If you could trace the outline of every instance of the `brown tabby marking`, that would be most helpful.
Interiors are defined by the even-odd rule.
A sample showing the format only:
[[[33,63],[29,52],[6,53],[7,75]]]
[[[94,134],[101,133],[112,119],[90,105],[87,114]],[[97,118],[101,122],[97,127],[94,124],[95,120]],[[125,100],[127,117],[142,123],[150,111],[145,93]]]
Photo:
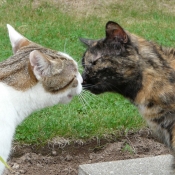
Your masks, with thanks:
[[[175,49],[162,47],[154,43],[126,31],[117,23],[110,21],[106,24],[106,38],[98,40],[81,39],[82,42],[86,44],[88,48],[84,54],[82,61],[84,69],[83,75],[83,84],[85,88],[93,93],[98,94],[106,92],[110,92],[119,93],[130,100],[134,104],[136,105],[139,111],[146,120],[152,129],[156,132],[159,137],[173,152],[175,155]]]
[[[30,43],[31,42],[25,39],[20,39],[22,40],[18,43],[17,44],[13,49],[14,54],[15,53],[21,48],[25,46],[28,46]]]
[[[50,64],[50,69],[52,69],[52,72],[50,72],[50,75],[44,76],[42,80],[43,85],[46,90],[54,93],[55,92],[66,89],[70,84],[75,87],[77,86],[77,81],[73,78],[75,78],[75,73],[78,71],[76,66],[73,60],[67,58],[57,52],[50,49],[48,49],[36,44],[28,41],[22,40],[23,41],[19,43],[17,50],[17,47],[14,49],[15,55],[11,56],[8,60],[6,60],[0,64],[1,73],[0,74],[0,81],[5,83],[19,90],[23,90],[23,91],[35,85],[38,81],[35,76],[33,72],[33,68],[30,63],[29,60],[29,56],[32,51],[35,50],[39,51],[45,59],[45,61],[49,60],[50,61],[54,63],[55,64]],[[61,72],[53,72],[60,68]],[[53,69],[55,65],[56,69]],[[14,79],[18,78],[18,80]],[[53,88],[57,87],[57,89]]]

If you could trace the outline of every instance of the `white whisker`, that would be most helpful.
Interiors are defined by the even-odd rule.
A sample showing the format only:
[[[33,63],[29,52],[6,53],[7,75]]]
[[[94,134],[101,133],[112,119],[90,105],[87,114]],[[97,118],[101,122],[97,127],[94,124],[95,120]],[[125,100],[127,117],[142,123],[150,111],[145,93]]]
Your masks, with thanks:
[[[94,96],[95,98],[96,95],[88,91],[84,90],[82,92],[84,93],[82,94],[88,96],[92,98]]]
[[[91,108],[88,102],[83,95],[84,94],[80,94],[82,99],[87,106]]]
[[[84,87],[83,88],[91,87],[95,86],[91,84],[87,84],[82,86]]]
[[[86,109],[86,105],[82,98],[82,97],[81,93],[79,96],[78,94],[78,98],[84,109],[85,107]]]
[[[89,84],[85,84],[87,85],[83,85],[83,89],[86,89],[94,87],[96,85]]]
[[[66,38],[64,45],[64,51],[66,54],[66,48],[67,40]]]
[[[83,92],[82,96],[87,99],[90,100],[94,98],[88,94],[84,93]]]

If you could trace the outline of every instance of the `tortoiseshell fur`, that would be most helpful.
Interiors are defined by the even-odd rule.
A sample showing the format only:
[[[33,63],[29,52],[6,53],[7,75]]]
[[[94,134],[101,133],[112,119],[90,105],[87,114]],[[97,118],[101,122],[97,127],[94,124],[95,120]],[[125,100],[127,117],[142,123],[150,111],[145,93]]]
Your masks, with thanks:
[[[105,92],[112,92],[119,93],[130,100],[138,109],[141,114],[161,140],[166,145],[171,149],[175,156],[175,49],[162,47],[154,43],[126,31],[117,23],[110,21],[106,25],[106,36],[104,39],[96,40],[81,39],[82,42],[89,46],[84,55],[82,61],[84,71],[82,75],[84,80],[83,84],[85,88],[93,93],[98,94]]]

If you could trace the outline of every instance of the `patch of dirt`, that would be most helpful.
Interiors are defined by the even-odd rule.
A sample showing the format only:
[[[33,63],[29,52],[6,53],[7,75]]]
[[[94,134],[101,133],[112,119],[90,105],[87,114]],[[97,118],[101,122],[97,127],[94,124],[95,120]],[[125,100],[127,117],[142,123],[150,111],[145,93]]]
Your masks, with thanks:
[[[108,12],[106,8],[109,4],[115,3],[120,4],[118,3],[123,3],[122,0],[107,0],[109,1],[103,0],[95,0],[97,1],[91,0],[54,0],[34,0],[32,3],[32,7],[35,9],[41,7],[42,5],[47,3],[48,4],[53,6],[53,5],[61,10],[62,10],[62,12],[76,15],[78,17],[85,17],[90,16],[93,14],[97,15],[101,17],[105,17]],[[106,13],[101,13],[104,12]]]
[[[125,159],[138,158],[148,156],[153,156],[170,153],[168,152],[170,151],[166,148],[154,138],[149,130],[144,130],[137,133],[130,133],[126,136],[123,136],[115,140],[110,140],[106,139],[100,140],[95,139],[87,142],[83,144],[75,143],[70,145],[66,144],[62,147],[58,146],[50,147],[49,145],[38,148],[37,146],[28,146],[16,145],[14,150],[8,163],[13,171],[6,171],[3,175],[13,175],[11,174],[19,175],[23,174],[32,175],[78,175],[78,166],[82,164],[87,164],[100,162],[121,160]]]
[[[32,3],[32,7],[35,9],[47,4],[48,5],[54,6],[60,8],[63,12],[76,15],[76,16],[83,17],[91,16],[92,14],[98,16],[100,16],[100,18],[105,18],[111,9],[112,8],[108,9],[109,6],[115,5],[132,7],[132,9],[142,8],[142,9],[147,11],[151,8],[150,3],[149,1],[140,1],[135,7],[135,5],[132,1],[128,0],[127,1],[119,0],[107,0],[109,1],[103,0],[95,0],[97,1],[91,0],[45,0],[33,0]],[[175,11],[174,0],[165,1],[161,1],[157,0],[153,2],[153,6],[157,4],[156,8],[160,10],[162,10],[169,13],[174,13]]]

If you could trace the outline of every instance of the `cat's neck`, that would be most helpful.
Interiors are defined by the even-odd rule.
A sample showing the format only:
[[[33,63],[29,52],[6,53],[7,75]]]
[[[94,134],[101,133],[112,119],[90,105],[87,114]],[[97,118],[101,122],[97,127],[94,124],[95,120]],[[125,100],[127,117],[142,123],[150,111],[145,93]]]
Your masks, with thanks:
[[[51,106],[58,103],[61,99],[61,98],[69,93],[68,91],[64,92],[63,91],[60,95],[56,95],[49,93],[46,92],[43,87],[42,84],[38,83],[36,85],[29,89],[25,91],[20,91],[13,88],[1,82],[0,81],[0,86],[1,106],[0,115],[4,117],[4,120],[11,121],[9,122],[16,126],[15,127],[19,124],[29,115],[33,112],[48,106]]]

